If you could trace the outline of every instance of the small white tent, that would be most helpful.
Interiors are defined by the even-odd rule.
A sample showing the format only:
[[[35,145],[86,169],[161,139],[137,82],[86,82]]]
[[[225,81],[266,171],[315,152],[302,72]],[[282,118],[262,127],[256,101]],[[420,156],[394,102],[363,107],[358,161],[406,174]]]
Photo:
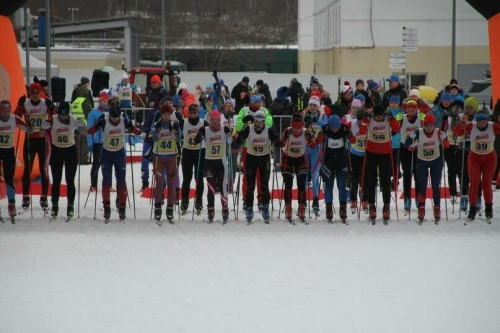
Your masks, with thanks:
[[[29,70],[30,78],[28,83],[32,82],[35,75],[40,79],[46,79],[47,81],[46,74],[46,63],[30,55],[29,58]],[[26,53],[18,43],[18,48],[21,62],[23,69],[23,74],[26,78]],[[56,65],[51,65],[51,77],[59,77],[59,67]]]

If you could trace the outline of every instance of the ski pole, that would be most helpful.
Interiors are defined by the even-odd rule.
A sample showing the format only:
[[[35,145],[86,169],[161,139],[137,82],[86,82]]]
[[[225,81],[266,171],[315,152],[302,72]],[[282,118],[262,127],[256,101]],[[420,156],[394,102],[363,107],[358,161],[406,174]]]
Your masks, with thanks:
[[[443,170],[442,174],[443,176],[444,190],[445,208],[446,220],[448,221],[447,201],[447,195],[446,197],[447,192],[446,183],[445,162],[445,157],[444,153],[445,149],[443,144],[443,153],[442,160],[443,166],[442,164]]]
[[[133,205],[134,215],[134,219],[136,219],[136,208],[135,195],[134,176],[133,170],[132,151],[131,135],[131,131],[129,128],[128,135],[129,146],[130,160],[131,173],[132,179],[131,178],[132,183],[132,187]]]
[[[193,221],[194,219],[194,214],[196,202],[196,200],[198,193],[198,183],[200,179],[199,175],[199,171],[201,158],[202,142],[200,142],[197,165],[195,177],[195,195],[193,199],[192,219]],[[205,139],[202,136],[201,140]],[[203,180],[204,179],[200,180],[203,181]]]

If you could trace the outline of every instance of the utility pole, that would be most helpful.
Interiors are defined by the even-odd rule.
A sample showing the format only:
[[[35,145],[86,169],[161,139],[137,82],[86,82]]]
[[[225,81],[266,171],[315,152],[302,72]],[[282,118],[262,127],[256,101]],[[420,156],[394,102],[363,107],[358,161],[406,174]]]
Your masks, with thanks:
[[[453,0],[452,15],[452,43],[451,68],[451,78],[456,79],[455,73],[456,69],[456,0]]]
[[[161,33],[161,55],[162,67],[165,68],[165,21],[165,0],[161,0],[161,20],[162,24]]]

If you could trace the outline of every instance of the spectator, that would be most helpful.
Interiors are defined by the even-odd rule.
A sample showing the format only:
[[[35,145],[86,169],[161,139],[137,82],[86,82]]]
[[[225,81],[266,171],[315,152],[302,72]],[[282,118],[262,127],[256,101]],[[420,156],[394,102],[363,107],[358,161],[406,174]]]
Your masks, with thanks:
[[[265,108],[269,109],[270,106],[273,101],[268,84],[264,83],[263,80],[260,79],[256,81],[256,87],[255,92],[261,94],[264,98]]]
[[[291,102],[294,107],[294,112],[298,112],[297,111],[302,109],[302,99],[305,94],[305,90],[303,89],[302,84],[298,82],[296,78],[293,78],[290,82],[289,87],[288,85],[288,90],[286,93],[286,97],[290,97]]]
[[[80,84],[73,90],[71,100],[72,106],[77,98],[82,98],[78,102],[79,105],[81,102],[81,107],[84,113],[86,119],[92,108],[94,108],[94,103],[91,90],[89,89],[90,85],[90,80],[86,77],[81,77]]]
[[[382,99],[380,94],[380,90],[381,88],[378,82],[377,82],[373,80],[368,80],[367,82],[369,87],[369,91],[368,89],[367,92],[368,97],[365,102],[365,110],[369,112],[372,110],[375,105],[380,104],[382,103]]]
[[[399,105],[402,105],[404,100],[407,98],[407,93],[404,89],[404,88],[400,83],[400,79],[398,75],[392,75],[387,79],[385,80],[389,82],[389,90],[385,92],[382,99],[382,103],[385,108],[389,108],[389,101],[391,96],[395,95],[399,96],[400,101]]]
[[[231,92],[231,98],[235,100],[235,113],[238,114],[240,110],[244,107],[249,104],[250,100],[251,93],[251,89],[249,85],[249,78],[245,75],[240,82],[234,86]]]
[[[321,98],[322,95],[325,91],[319,81],[316,77],[312,76],[310,81],[310,85],[306,93],[304,94],[303,99],[303,103],[299,109],[300,110],[302,110],[305,106],[307,107],[309,103],[309,99],[312,95],[316,93],[316,94],[319,93],[318,97]]]
[[[408,99],[417,102],[418,110],[420,113],[427,114],[431,109],[427,102],[427,101],[424,100],[420,98],[420,92],[418,88],[414,88],[410,90],[409,97]],[[402,106],[402,110],[406,111],[406,103],[405,102]]]

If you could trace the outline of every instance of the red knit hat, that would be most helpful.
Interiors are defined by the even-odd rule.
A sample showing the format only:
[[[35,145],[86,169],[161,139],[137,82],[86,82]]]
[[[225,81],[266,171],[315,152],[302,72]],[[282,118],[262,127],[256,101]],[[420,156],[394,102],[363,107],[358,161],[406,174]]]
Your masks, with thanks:
[[[33,93],[37,93],[41,91],[42,89],[42,85],[41,87],[40,83],[31,83],[30,86],[30,91]]]
[[[435,125],[435,116],[433,114],[427,113],[424,119],[424,125],[429,125],[427,124]]]
[[[158,75],[154,75],[151,77],[151,81],[149,82],[154,83],[152,82],[160,83],[162,82],[159,76]]]

